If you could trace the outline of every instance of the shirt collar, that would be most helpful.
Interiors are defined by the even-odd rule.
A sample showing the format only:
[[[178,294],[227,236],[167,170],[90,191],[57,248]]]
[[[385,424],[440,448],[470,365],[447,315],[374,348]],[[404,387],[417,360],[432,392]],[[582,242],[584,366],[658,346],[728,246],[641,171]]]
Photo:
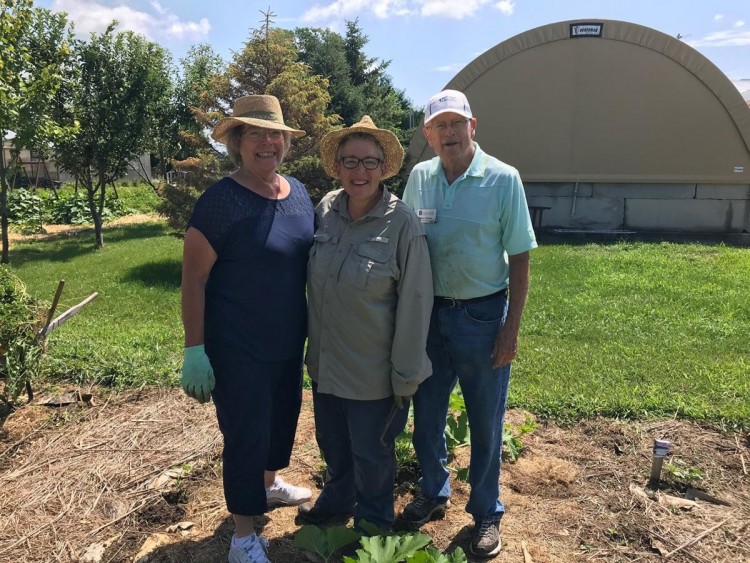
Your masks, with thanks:
[[[394,205],[394,197],[385,186],[381,182],[382,196],[378,202],[362,219],[369,217],[383,217],[388,209]],[[347,207],[348,195],[342,187],[332,203],[332,209],[348,220],[351,220]]]
[[[486,159],[486,155],[477,142],[473,141],[474,150],[474,154],[469,166],[464,174],[467,176],[478,177],[483,177],[485,173],[487,165]],[[430,175],[444,175],[439,156],[432,159],[430,171]]]

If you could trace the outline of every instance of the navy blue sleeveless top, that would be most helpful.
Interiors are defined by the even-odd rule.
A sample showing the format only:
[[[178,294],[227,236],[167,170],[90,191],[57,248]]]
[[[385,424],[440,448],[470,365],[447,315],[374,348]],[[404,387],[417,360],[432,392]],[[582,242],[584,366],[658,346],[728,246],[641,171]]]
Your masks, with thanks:
[[[289,359],[302,354],[306,331],[306,264],[313,237],[313,206],[304,185],[293,177],[286,177],[291,187],[290,195],[280,200],[266,199],[226,177],[209,187],[198,199],[189,224],[203,234],[218,256],[210,273],[205,290],[205,344],[208,355],[232,359],[248,357],[263,361],[275,361]]]

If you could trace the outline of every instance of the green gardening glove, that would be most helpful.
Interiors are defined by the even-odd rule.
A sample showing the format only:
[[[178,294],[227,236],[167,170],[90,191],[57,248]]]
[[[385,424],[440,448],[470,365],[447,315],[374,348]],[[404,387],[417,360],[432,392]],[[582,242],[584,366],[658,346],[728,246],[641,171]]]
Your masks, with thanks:
[[[211,392],[215,385],[215,380],[212,366],[208,357],[205,352],[203,344],[185,348],[182,370],[181,383],[184,390],[187,395],[195,399],[200,403],[205,403],[211,400]]]

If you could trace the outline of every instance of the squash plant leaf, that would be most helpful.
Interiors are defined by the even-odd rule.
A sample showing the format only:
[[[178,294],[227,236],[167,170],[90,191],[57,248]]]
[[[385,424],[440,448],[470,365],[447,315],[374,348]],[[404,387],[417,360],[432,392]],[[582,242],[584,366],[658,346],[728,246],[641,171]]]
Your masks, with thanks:
[[[304,525],[297,533],[294,538],[293,543],[294,547],[314,553],[320,556],[326,563],[335,552],[345,546],[355,542],[360,539],[360,534],[352,529],[345,526],[320,527],[311,525]]]

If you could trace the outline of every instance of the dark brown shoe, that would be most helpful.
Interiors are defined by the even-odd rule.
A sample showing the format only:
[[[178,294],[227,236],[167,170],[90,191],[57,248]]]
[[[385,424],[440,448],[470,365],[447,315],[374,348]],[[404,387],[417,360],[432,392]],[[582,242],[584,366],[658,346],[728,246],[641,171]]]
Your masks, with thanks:
[[[297,520],[299,523],[320,526],[328,526],[344,524],[348,521],[352,514],[348,512],[344,513],[335,513],[321,508],[311,502],[307,502],[298,506]]]

